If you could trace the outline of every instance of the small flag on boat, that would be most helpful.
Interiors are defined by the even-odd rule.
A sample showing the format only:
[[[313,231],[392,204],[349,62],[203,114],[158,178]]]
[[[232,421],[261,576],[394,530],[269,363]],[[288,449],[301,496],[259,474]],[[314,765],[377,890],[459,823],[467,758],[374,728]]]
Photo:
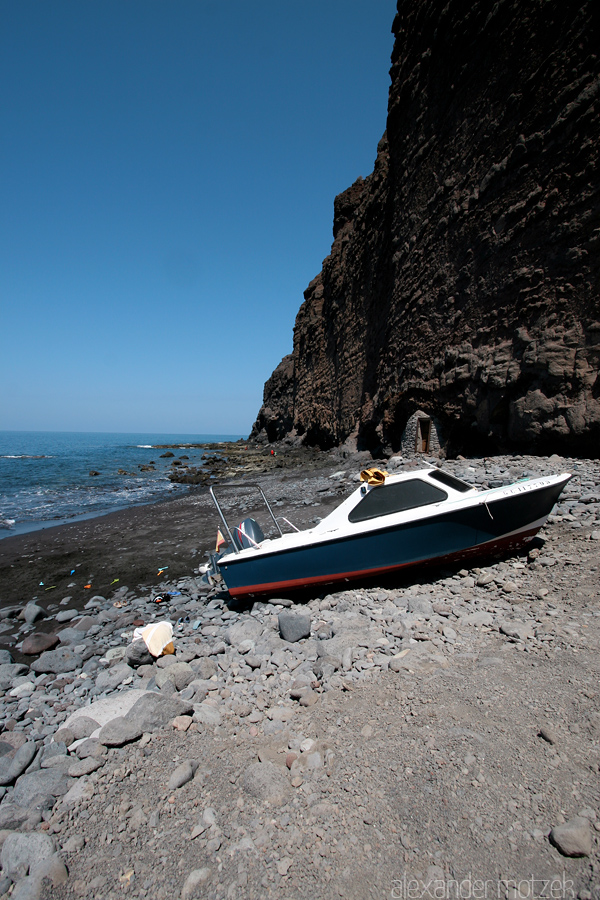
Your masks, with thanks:
[[[226,542],[225,538],[224,538],[220,529],[221,528],[218,528],[217,533],[216,548],[216,552],[218,552],[221,546],[222,546],[227,543]]]

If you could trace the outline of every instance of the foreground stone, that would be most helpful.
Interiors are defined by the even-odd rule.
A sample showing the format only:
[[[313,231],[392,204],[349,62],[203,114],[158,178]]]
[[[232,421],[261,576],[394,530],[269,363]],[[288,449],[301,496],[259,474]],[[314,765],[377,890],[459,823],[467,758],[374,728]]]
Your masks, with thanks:
[[[582,817],[577,816],[567,822],[552,829],[550,833],[550,840],[563,855],[570,857],[590,856],[592,846],[590,825],[588,820]]]
[[[309,616],[298,615],[287,611],[279,614],[278,620],[280,633],[283,640],[290,642],[296,642],[311,635],[311,620]]]
[[[53,855],[56,851],[55,843],[49,835],[42,833],[13,833],[8,835],[2,847],[1,860],[3,872],[15,882],[29,874],[30,869],[34,869],[43,860]]]
[[[203,893],[202,888],[210,878],[210,869],[206,867],[191,871],[184,884],[181,894],[181,900],[192,900],[197,897],[201,897]]]
[[[81,667],[83,663],[82,658],[67,647],[59,647],[58,649],[45,652],[36,660],[32,663],[31,668],[33,672],[44,674],[61,674],[70,672]]]
[[[281,768],[270,762],[258,762],[248,767],[244,774],[243,785],[246,792],[257,799],[269,801],[273,805],[282,805],[290,798],[291,790],[287,777]]]

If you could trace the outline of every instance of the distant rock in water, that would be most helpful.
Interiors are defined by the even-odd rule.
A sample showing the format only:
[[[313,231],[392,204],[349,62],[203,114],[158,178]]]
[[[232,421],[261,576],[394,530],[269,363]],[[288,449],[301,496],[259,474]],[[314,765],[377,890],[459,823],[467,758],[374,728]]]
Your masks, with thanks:
[[[400,450],[408,421],[419,411],[430,417],[445,452],[515,450],[597,456],[600,448],[600,181],[598,167],[600,120],[600,26],[593,4],[561,0],[440,2],[399,0],[395,22],[387,128],[379,145],[374,171],[334,199],[333,246],[320,274],[309,284],[295,323],[293,353],[282,361],[265,385],[264,401],[251,436],[270,442],[287,437],[325,448],[347,443],[375,454]]]

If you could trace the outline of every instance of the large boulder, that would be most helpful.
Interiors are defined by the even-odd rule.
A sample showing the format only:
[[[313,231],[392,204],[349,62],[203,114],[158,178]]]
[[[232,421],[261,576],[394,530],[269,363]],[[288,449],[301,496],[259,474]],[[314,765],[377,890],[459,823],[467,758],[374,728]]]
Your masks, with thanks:
[[[34,633],[25,638],[22,645],[21,651],[23,655],[36,655],[52,649],[59,643],[59,638],[56,634]]]
[[[129,722],[141,728],[142,732],[154,732],[168,725],[171,720],[177,716],[193,712],[193,704],[188,701],[181,700],[171,696],[166,696],[153,692],[146,692],[125,715]]]
[[[83,658],[67,647],[60,647],[55,650],[45,652],[36,660],[31,664],[31,669],[37,673],[44,674],[64,674],[75,670],[79,668],[83,665]]]
[[[61,796],[67,792],[72,781],[59,768],[48,768],[37,770],[21,776],[17,781],[11,799],[14,804],[28,808],[47,809],[52,808],[57,797]]]
[[[304,638],[310,637],[311,631],[311,620],[310,616],[306,616],[286,611],[279,613],[278,621],[280,634],[282,639],[288,642],[296,642]]]
[[[30,870],[35,870],[39,863],[53,855],[56,851],[55,841],[46,833],[24,833],[13,832],[7,836],[2,846],[1,861],[3,872],[15,882],[29,874]]]

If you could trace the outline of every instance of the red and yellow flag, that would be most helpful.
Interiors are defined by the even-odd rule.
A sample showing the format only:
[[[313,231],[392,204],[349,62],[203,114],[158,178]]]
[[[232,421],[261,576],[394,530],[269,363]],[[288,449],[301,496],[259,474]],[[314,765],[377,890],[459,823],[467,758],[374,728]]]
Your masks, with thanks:
[[[220,528],[218,528],[217,533],[216,548],[216,552],[218,552],[221,546],[222,546],[227,543],[221,532]]]

